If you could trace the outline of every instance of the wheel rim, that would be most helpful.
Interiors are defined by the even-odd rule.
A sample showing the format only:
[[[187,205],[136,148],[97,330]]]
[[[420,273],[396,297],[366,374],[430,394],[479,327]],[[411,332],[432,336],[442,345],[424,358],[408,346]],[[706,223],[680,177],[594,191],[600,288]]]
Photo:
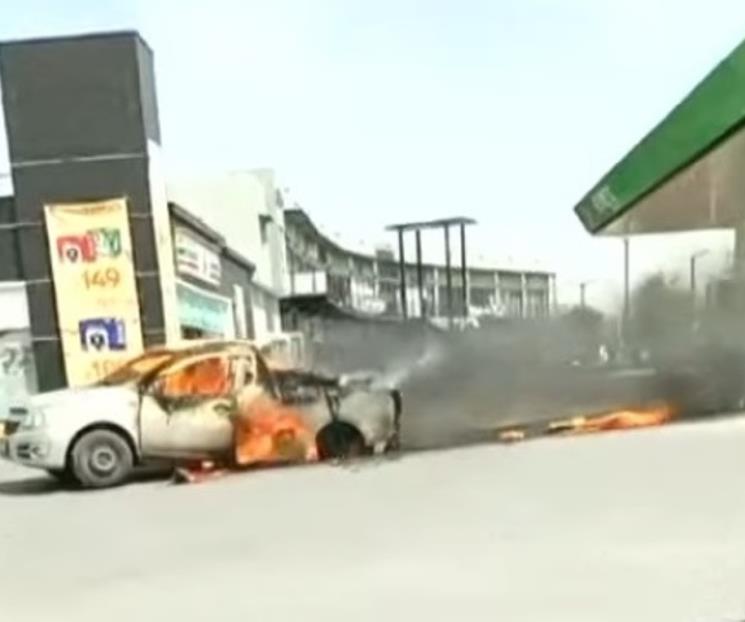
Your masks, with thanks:
[[[118,463],[118,456],[116,451],[111,445],[97,445],[91,452],[88,462],[91,469],[99,475],[110,475],[117,469]]]

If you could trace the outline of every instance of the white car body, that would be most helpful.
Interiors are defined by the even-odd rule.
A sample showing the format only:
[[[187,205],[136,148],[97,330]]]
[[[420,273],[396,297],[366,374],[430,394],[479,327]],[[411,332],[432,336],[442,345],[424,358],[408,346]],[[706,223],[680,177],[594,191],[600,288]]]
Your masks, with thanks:
[[[88,387],[65,389],[37,395],[31,398],[28,407],[29,411],[16,432],[8,436],[0,445],[0,453],[6,458],[26,466],[54,471],[66,468],[68,451],[75,439],[84,431],[96,427],[114,428],[125,434],[132,445],[136,455],[140,454],[138,426],[138,393],[134,384],[110,387]]]
[[[90,387],[64,389],[35,396],[30,400],[28,410],[16,423],[12,432],[0,441],[0,456],[26,466],[43,469],[55,473],[80,475],[74,470],[82,468],[77,447],[93,436],[117,436],[100,442],[115,445],[106,450],[108,457],[122,456],[126,469],[143,462],[188,462],[208,459],[229,462],[235,457],[234,417],[238,416],[240,396],[266,396],[279,406],[283,397],[272,374],[295,374],[288,370],[272,372],[256,346],[240,342],[227,342],[180,350],[159,350],[142,356],[155,362],[151,369],[138,377],[123,381],[106,381]],[[401,400],[387,390],[351,391],[339,396],[335,415],[331,413],[321,388],[328,378],[308,381],[315,388],[316,400],[297,406],[306,430],[314,436],[334,422],[354,426],[365,446],[376,451],[391,447],[394,438],[397,444]],[[190,377],[189,370],[199,365],[216,361],[223,370],[218,393],[204,388],[190,389],[167,389],[169,377]],[[274,388],[270,391],[258,380],[262,373]],[[308,374],[297,372],[301,381]],[[250,413],[252,401],[246,402]],[[311,437],[307,444],[315,445]]]

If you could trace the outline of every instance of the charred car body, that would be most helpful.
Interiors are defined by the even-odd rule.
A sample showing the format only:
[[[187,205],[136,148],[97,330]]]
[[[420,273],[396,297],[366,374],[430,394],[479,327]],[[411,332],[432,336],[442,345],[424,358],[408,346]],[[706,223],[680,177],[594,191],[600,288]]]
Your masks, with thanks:
[[[72,388],[34,396],[25,415],[10,424],[7,437],[0,442],[0,456],[31,467],[44,468],[55,476],[91,487],[113,486],[124,481],[136,465],[150,463],[188,464],[206,459],[233,468],[262,464],[311,461],[389,451],[399,447],[401,397],[397,390],[377,386],[374,377],[337,377],[274,364],[254,344],[246,342],[214,342],[178,349],[155,349],[137,357],[100,382],[88,387]]]

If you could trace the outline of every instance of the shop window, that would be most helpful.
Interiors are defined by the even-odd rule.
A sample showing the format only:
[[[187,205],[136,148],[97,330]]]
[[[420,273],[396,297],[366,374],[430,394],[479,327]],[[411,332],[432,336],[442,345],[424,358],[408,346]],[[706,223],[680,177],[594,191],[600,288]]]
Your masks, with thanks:
[[[188,340],[199,340],[220,338],[222,335],[203,330],[204,329],[187,326],[182,326],[181,331],[182,338]]]

